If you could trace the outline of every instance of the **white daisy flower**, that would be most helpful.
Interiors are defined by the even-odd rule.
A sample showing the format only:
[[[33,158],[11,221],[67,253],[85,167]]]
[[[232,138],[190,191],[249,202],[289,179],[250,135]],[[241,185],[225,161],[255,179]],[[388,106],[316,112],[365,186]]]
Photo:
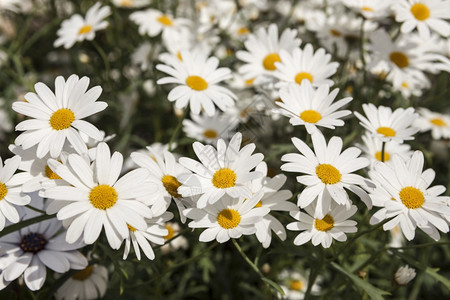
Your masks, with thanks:
[[[300,300],[304,299],[304,295],[307,290],[308,284],[308,280],[303,274],[298,271],[288,270],[283,270],[278,276],[278,278],[281,283],[280,285],[286,295],[284,297],[280,295],[280,299],[293,300]],[[321,289],[318,283],[321,279],[321,276],[318,276],[316,282],[312,285],[311,292],[313,295],[319,293]]]
[[[85,18],[78,14],[72,15],[71,18],[62,22],[61,27],[57,32],[58,38],[54,43],[54,47],[58,47],[64,45],[65,49],[71,48],[76,43],[85,40],[93,40],[95,37],[95,32],[104,29],[108,26],[108,22],[103,20],[111,14],[110,6],[105,6],[101,7],[101,2],[96,2],[87,12]]]
[[[318,11],[316,17],[308,20],[307,25],[308,30],[314,31],[322,46],[328,51],[346,60],[348,59],[354,62],[360,58],[359,48],[353,46],[354,43],[360,39],[361,29],[362,28],[364,35],[376,29],[378,25],[375,23],[365,19],[362,25],[363,19],[351,13],[333,9],[328,13]]]
[[[425,108],[421,108],[417,111],[419,112],[419,116],[414,124],[422,132],[431,131],[431,136],[432,134],[433,139],[437,140],[442,139],[450,139],[450,115],[433,112]]]
[[[326,53],[325,49],[321,48],[314,52],[313,46],[311,44],[307,44],[303,49],[299,48],[295,48],[292,52],[281,50],[280,53],[281,62],[275,62],[276,68],[277,68],[273,75],[278,78],[283,83],[293,82],[300,85],[304,79],[309,80],[312,85],[316,87],[320,85],[325,84],[330,86],[334,84],[330,77],[335,74],[339,64],[336,62],[330,62],[331,58],[331,54]]]
[[[276,24],[271,24],[267,30],[264,28],[259,28],[255,34],[251,34],[244,44],[247,50],[248,51],[239,51],[236,53],[236,57],[246,63],[246,64],[239,68],[239,72],[243,74],[245,80],[254,79],[265,75],[272,76],[273,72],[277,68],[275,63],[281,61],[280,54],[280,50],[285,50],[290,52],[301,44],[301,40],[297,36],[297,30],[286,28],[279,37],[278,28]]]
[[[236,239],[244,235],[250,235],[256,233],[258,224],[264,215],[268,214],[270,209],[266,207],[256,207],[262,196],[262,192],[248,198],[241,196],[238,198],[232,198],[228,195],[224,195],[217,201],[213,204],[209,204],[202,209],[195,208],[185,209],[185,215],[189,218],[194,220],[187,225],[192,228],[208,228],[200,234],[199,241],[204,242],[208,242],[215,239],[220,243],[224,243],[231,238]]]
[[[148,171],[141,168],[130,172],[119,178],[122,168],[123,158],[121,154],[116,152],[111,156],[109,148],[106,143],[100,143],[97,147],[96,163],[90,165],[80,156],[76,154],[70,154],[65,165],[51,158],[48,163],[51,169],[59,176],[67,182],[67,186],[50,187],[43,192],[44,197],[57,200],[65,204],[57,213],[58,220],[71,220],[67,233],[67,242],[72,243],[82,235],[86,244],[91,244],[97,240],[103,227],[109,243],[113,249],[118,249],[122,240],[129,236],[128,224],[137,229],[144,230],[148,228],[144,218],[152,218],[152,213],[150,208],[135,198],[151,198],[153,190],[152,185],[145,181],[148,176]]]
[[[309,134],[313,134],[317,129],[318,126],[335,129],[335,126],[344,126],[344,121],[340,119],[352,113],[348,110],[344,110],[336,111],[340,108],[352,101],[352,97],[347,97],[332,104],[340,89],[335,89],[330,93],[329,85],[323,84],[316,89],[314,89],[309,81],[304,79],[300,86],[296,84],[292,83],[280,90],[280,97],[282,101],[276,102],[278,106],[282,107],[281,113],[290,118],[290,123],[294,126],[301,125],[305,126]]]
[[[137,259],[141,260],[140,248],[148,259],[152,260],[156,257],[149,241],[155,244],[159,245],[163,245],[165,242],[165,238],[169,233],[168,229],[164,225],[164,223],[173,218],[173,214],[169,212],[164,212],[164,213],[151,219],[147,220],[148,228],[145,230],[139,230],[129,225],[128,226],[130,233],[129,237],[125,238],[125,247],[123,257],[124,261],[127,258],[131,248],[132,243]]]
[[[168,233],[164,238],[166,242],[160,249],[163,254],[168,254],[166,253],[177,251],[175,250],[181,249],[186,250],[189,246],[188,241],[185,237],[180,235],[176,238],[172,240],[171,239],[181,232],[181,228],[178,223],[172,222],[168,222],[164,225],[168,231]],[[171,240],[170,243],[166,241]]]
[[[364,143],[363,145],[356,145],[361,149],[362,149],[366,157],[370,160],[371,164],[371,169],[375,164],[375,163],[382,160],[382,146],[383,142],[379,139],[368,133],[367,133],[361,137]],[[390,141],[385,143],[384,158],[384,162],[388,163],[392,162],[391,158],[396,154],[401,156],[405,160],[411,157],[412,153],[410,145],[406,144],[401,144],[395,141]]]
[[[85,268],[88,263],[87,259],[79,252],[75,250],[85,246],[80,242],[76,242],[72,244],[68,244],[65,240],[65,230],[58,234],[63,228],[61,222],[53,219],[45,221],[26,227],[0,238],[0,247],[1,251],[0,262],[0,290],[5,288],[10,282],[16,279],[23,274],[25,283],[30,290],[39,290],[44,284],[46,277],[46,267],[58,273],[64,273],[71,269],[75,269],[79,270]]]
[[[60,180],[61,178],[51,170],[46,161],[52,157],[48,154],[41,158],[37,158],[36,154],[37,146],[34,146],[26,150],[19,146],[12,144],[7,148],[22,159],[19,166],[19,170],[25,171],[23,175],[27,174],[27,178],[24,182],[22,188],[23,192],[28,193],[40,190],[44,186],[48,187],[51,186],[56,186],[56,180]],[[59,161],[65,161],[69,153],[63,151],[58,158]],[[63,149],[67,151],[72,149]],[[74,153],[73,148],[71,153]]]
[[[6,160],[4,166],[0,156],[0,232],[5,227],[6,219],[13,223],[18,223],[20,219],[19,213],[18,213],[14,205],[23,206],[29,204],[31,200],[30,197],[22,192],[22,185],[28,178],[25,173],[20,173],[14,174],[17,170],[21,162],[21,158],[18,156]]]
[[[399,268],[394,275],[395,282],[399,285],[402,286],[407,285],[410,281],[414,279],[416,275],[415,269],[413,268],[409,268],[408,264]]]
[[[314,204],[304,208],[307,213],[297,212],[291,213],[291,216],[301,222],[292,222],[287,225],[287,229],[295,231],[303,231],[294,240],[294,244],[298,246],[306,243],[311,240],[313,245],[316,246],[320,244],[325,248],[330,248],[333,239],[342,242],[346,241],[347,239],[346,233],[352,233],[357,232],[356,221],[350,220],[346,220],[356,213],[357,209],[356,205],[351,205],[349,209],[347,209],[343,206],[337,205],[333,203],[324,217],[318,216],[315,212]]]
[[[101,298],[105,295],[108,285],[108,272],[107,268],[101,265],[93,264],[78,272],[73,275],[66,281],[62,285],[56,292],[54,297],[58,300],[75,300],[79,299],[92,300]]]
[[[343,4],[347,6],[356,12],[360,13],[362,15],[367,19],[379,19],[388,17],[391,13],[391,5],[396,2],[393,0],[375,0],[377,1],[371,0],[342,0]]]
[[[253,195],[262,192],[263,194],[262,198],[257,203],[255,207],[265,207],[270,209],[270,211],[286,211],[290,212],[297,211],[300,209],[295,204],[289,201],[292,197],[292,193],[288,190],[280,190],[286,181],[287,177],[283,174],[279,174],[273,177],[274,178],[267,177],[268,168],[266,162],[260,162],[256,168],[255,171],[262,173],[265,176],[251,181],[248,185]],[[265,249],[270,246],[272,238],[272,230],[283,242],[286,238],[286,232],[284,226],[280,221],[270,214],[267,214],[258,222],[256,236]]]
[[[15,144],[26,150],[38,144],[36,154],[38,158],[43,158],[48,152],[54,158],[59,156],[66,141],[67,140],[79,154],[87,152],[87,147],[80,135],[79,132],[83,132],[92,138],[98,140],[102,139],[100,131],[94,126],[87,121],[81,120],[87,117],[103,110],[107,107],[106,102],[96,101],[100,95],[102,90],[100,86],[96,86],[88,90],[89,78],[85,77],[79,79],[77,75],[71,75],[66,82],[62,76],[58,76],[55,81],[55,94],[44,84],[40,82],[35,85],[35,89],[37,93],[28,93],[24,96],[27,102],[21,101],[13,102],[12,109],[19,113],[33,118],[19,123],[16,127],[16,131],[25,131],[16,138]]]
[[[204,142],[208,144],[216,145],[218,139],[220,138],[226,140],[231,136],[235,134],[235,129],[239,122],[239,118],[230,119],[230,116],[221,113],[216,111],[213,116],[203,115],[205,114],[198,115],[191,113],[190,116],[192,121],[187,119],[183,120],[183,130],[187,136],[192,138],[198,141]]]
[[[134,22],[139,26],[139,33],[142,35],[147,35],[153,37],[163,32],[163,35],[170,34],[170,31],[175,31],[186,24],[186,20],[180,19],[175,19],[170,15],[154,9],[148,9],[144,11],[139,11],[135,12],[130,15],[130,19]]]
[[[402,108],[398,108],[393,111],[390,107],[380,106],[378,108],[374,105],[370,103],[362,105],[366,118],[358,112],[354,112],[355,116],[360,120],[360,124],[367,129],[370,133],[378,138],[383,142],[387,142],[392,140],[401,143],[406,140],[412,140],[419,129],[413,126],[413,124],[418,115],[412,107],[406,109]]]
[[[155,152],[150,148],[144,153],[134,152],[130,155],[135,164],[149,171],[149,177],[145,180],[156,187],[156,191],[152,193],[151,199],[145,199],[150,206],[154,216],[160,215],[168,209],[168,208],[173,198],[180,212],[180,217],[183,223],[184,223],[186,219],[182,212],[186,207],[192,207],[192,200],[182,197],[178,189],[182,185],[177,179],[177,177],[182,174],[187,174],[189,171],[176,161],[175,156],[167,150],[161,153]]]
[[[161,84],[174,83],[178,85],[169,92],[168,101],[176,101],[175,106],[181,109],[187,106],[189,102],[192,113],[199,114],[203,107],[207,115],[213,116],[215,111],[215,103],[221,111],[225,111],[230,107],[234,106],[235,95],[228,89],[217,84],[231,77],[231,71],[227,68],[218,68],[219,60],[215,57],[208,58],[202,55],[197,55],[193,56],[190,52],[181,51],[182,62],[176,58],[172,58],[169,66],[160,64],[156,66],[157,69],[172,76],[158,79],[157,84]]]
[[[371,69],[384,72],[388,74],[386,79],[392,82],[397,86],[405,81],[405,78],[413,77],[426,83],[428,79],[423,71],[434,73],[441,71],[450,71],[450,61],[445,57],[437,53],[430,52],[426,47],[422,47],[415,41],[410,39],[405,35],[401,35],[396,40],[392,40],[386,31],[381,29],[374,32],[369,36],[370,42],[367,48],[372,52],[370,56],[371,60],[367,67]]]
[[[139,8],[150,4],[151,0],[112,0],[113,4],[118,7],[125,8]]]
[[[200,161],[201,162],[185,157],[178,159],[181,165],[194,172],[193,174],[182,174],[178,176],[178,180],[183,184],[178,188],[178,192],[185,197],[200,195],[196,203],[198,208],[203,208],[208,204],[215,204],[225,193],[232,197],[247,196],[251,195],[250,189],[246,186],[249,181],[263,176],[263,174],[251,170],[257,166],[263,159],[262,153],[252,154],[256,147],[253,143],[247,145],[241,149],[242,133],[235,133],[227,147],[223,140],[219,139],[217,143],[217,150],[213,147],[209,145],[204,145],[198,142],[193,143],[193,149]]]
[[[430,36],[430,29],[445,37],[450,37],[450,24],[445,20],[450,18],[450,1],[434,0],[399,0],[392,6],[392,10],[395,12],[396,22],[402,22],[401,29],[402,33],[410,33],[413,29],[417,28],[420,35],[425,36]]]
[[[408,240],[412,240],[415,235],[415,229],[419,227],[432,238],[437,241],[440,237],[437,229],[445,233],[449,232],[449,226],[446,220],[450,215],[450,207],[446,205],[450,199],[449,197],[439,196],[445,192],[445,186],[438,186],[430,187],[431,183],[435,177],[435,173],[432,169],[428,169],[422,172],[424,160],[423,152],[415,151],[411,159],[404,161],[398,156],[394,156],[392,164],[379,163],[375,166],[375,170],[368,173],[376,185],[375,190],[370,192],[370,196],[373,201],[374,206],[382,207],[379,211],[374,214],[370,220],[371,225],[378,223],[386,219],[393,218],[382,226],[385,231],[392,229],[399,224],[403,233]]]
[[[302,184],[307,186],[298,196],[298,206],[305,208],[315,201],[316,206],[315,216],[322,219],[328,211],[332,200],[338,204],[343,205],[350,209],[351,202],[345,188],[358,195],[367,206],[371,209],[371,202],[369,197],[365,191],[359,186],[365,184],[365,180],[362,176],[352,173],[369,165],[369,161],[366,158],[358,157],[362,151],[355,147],[348,148],[341,153],[343,142],[341,138],[336,136],[332,137],[327,145],[326,141],[322,134],[319,132],[312,135],[312,139],[314,152],[304,142],[297,138],[292,138],[292,141],[301,154],[293,153],[286,154],[280,159],[286,163],[281,166],[281,170],[289,172],[297,172],[307,174],[302,176],[297,176],[297,181]]]

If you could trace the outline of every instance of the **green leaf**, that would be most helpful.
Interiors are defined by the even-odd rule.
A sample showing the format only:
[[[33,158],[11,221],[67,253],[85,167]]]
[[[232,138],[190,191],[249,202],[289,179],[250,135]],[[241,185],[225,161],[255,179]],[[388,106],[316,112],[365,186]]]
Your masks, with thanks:
[[[50,219],[55,217],[55,215],[41,215],[36,217],[29,219],[21,221],[19,223],[8,226],[3,229],[0,233],[0,238],[8,234],[33,224]]]
[[[333,262],[331,262],[331,264],[335,269],[343,274],[353,281],[354,284],[360,288],[364,290],[371,299],[379,300],[383,300],[384,299],[383,295],[390,295],[390,293],[375,287],[368,282],[363,280],[354,274],[348,272],[340,266],[337,264]]]
[[[285,296],[285,294],[281,287],[278,284],[271,280],[265,277],[262,277],[262,281],[263,281],[272,287],[276,290],[283,296]]]
[[[443,276],[439,274],[438,275],[439,268],[433,268],[427,267],[425,271],[426,273],[435,279],[443,284],[450,290],[450,280]]]

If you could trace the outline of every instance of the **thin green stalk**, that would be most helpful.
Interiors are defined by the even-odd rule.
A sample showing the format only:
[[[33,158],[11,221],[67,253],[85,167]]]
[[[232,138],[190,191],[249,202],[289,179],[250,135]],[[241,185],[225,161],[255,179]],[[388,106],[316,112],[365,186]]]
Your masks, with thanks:
[[[37,212],[38,212],[45,215],[47,213],[43,210],[41,210],[29,205],[25,205],[25,207]]]
[[[108,58],[106,54],[102,48],[100,46],[95,40],[91,40],[92,44],[95,48],[101,57],[103,61],[105,68],[105,76],[108,78],[110,72],[110,66]]]
[[[325,263],[325,256],[324,251],[322,247],[318,247],[318,251],[320,252],[320,262],[318,265],[314,264],[311,269],[308,280],[308,285],[307,289],[305,293],[305,297],[303,297],[307,300],[309,300],[311,296],[312,288],[316,279]]]
[[[169,144],[169,151],[172,151],[172,147],[174,142],[178,136],[182,126],[183,121],[188,113],[189,109],[186,109],[186,110],[183,115],[184,116],[179,117],[177,126],[174,131],[170,139]]]

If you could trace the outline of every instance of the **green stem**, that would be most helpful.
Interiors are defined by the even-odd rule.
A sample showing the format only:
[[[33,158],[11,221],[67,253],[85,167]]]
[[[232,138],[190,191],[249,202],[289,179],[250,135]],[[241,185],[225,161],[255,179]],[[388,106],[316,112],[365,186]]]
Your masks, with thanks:
[[[251,261],[242,249],[235,239],[232,239],[233,244],[236,248],[240,254],[244,259],[251,267],[260,277],[264,277],[264,276],[257,266]]]
[[[384,162],[385,160],[385,148],[386,142],[383,141],[382,143],[381,156],[381,161]]]
[[[33,224],[50,219],[55,217],[55,215],[42,215],[33,218],[21,221],[19,223],[8,226],[3,229],[0,233],[0,238],[8,234]]]
[[[47,213],[43,210],[41,210],[36,208],[29,205],[25,205],[25,207],[37,212],[38,212],[45,215]]]
[[[324,250],[322,247],[318,247],[320,254],[320,262],[318,265],[314,265],[310,272],[308,280],[308,285],[307,290],[306,290],[304,299],[308,300],[311,296],[312,288],[320,271],[325,263],[325,259]]]
[[[105,52],[95,40],[91,40],[92,44],[95,48],[101,57],[103,61],[105,68],[105,75],[107,79],[109,75],[110,66],[109,61]]]
[[[179,117],[177,126],[174,131],[171,137],[169,142],[169,146],[168,150],[171,151],[172,151],[172,147],[174,142],[178,136],[182,126],[183,121],[188,113],[189,109],[186,109],[186,110],[183,115],[184,116]]]

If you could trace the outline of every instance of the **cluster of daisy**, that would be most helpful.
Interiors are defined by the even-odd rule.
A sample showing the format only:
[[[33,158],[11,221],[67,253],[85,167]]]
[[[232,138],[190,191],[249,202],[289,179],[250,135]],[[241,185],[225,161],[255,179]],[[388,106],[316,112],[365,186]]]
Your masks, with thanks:
[[[120,91],[117,97],[123,108],[118,132],[109,136],[90,122],[116,100],[98,101],[103,91],[99,85],[89,88],[90,78],[83,76],[55,77],[54,89],[41,82],[34,84],[34,92],[17,91],[18,99],[11,106],[19,123],[14,128],[20,133],[8,147],[12,157],[0,163],[0,291],[22,276],[29,290],[40,290],[46,280],[47,268],[59,274],[76,270],[54,295],[59,299],[94,299],[105,295],[109,272],[90,251],[105,240],[112,250],[123,249],[124,261],[132,252],[139,261],[144,256],[153,261],[156,247],[163,253],[188,248],[177,220],[198,232],[200,242],[224,242],[251,235],[266,249],[272,244],[274,235],[281,241],[289,240],[287,230],[301,232],[292,239],[296,247],[311,242],[313,246],[331,247],[334,240],[345,243],[348,234],[357,232],[357,214],[376,207],[368,223],[392,231],[392,247],[402,246],[402,235],[409,241],[414,240],[417,227],[436,241],[450,229],[450,200],[443,185],[432,186],[436,171],[425,168],[424,150],[411,143],[422,132],[431,131],[431,137],[448,151],[450,135],[450,116],[447,111],[436,112],[426,108],[432,100],[419,102],[430,92],[438,75],[450,72],[450,0],[359,0],[299,1],[239,0],[177,1],[177,5],[161,4],[157,10],[150,0],[100,0],[88,7],[52,3],[52,9],[60,19],[50,46],[57,53],[55,61],[79,60],[87,68],[93,59],[83,49],[94,48],[105,67],[100,80],[111,96],[123,81],[129,80],[128,93]],[[166,138],[171,120],[152,121],[154,117],[179,119],[168,144],[154,144],[143,149],[133,149],[123,139],[128,158],[108,145],[117,136],[134,134],[121,130],[141,113],[137,108],[144,93],[154,115],[144,117],[145,130],[154,124],[164,128],[151,137],[158,141]],[[301,273],[285,271],[278,278],[287,298],[302,298],[305,293],[318,293],[320,289],[315,278],[310,285]],[[4,14],[28,14],[33,1],[3,0],[0,4],[0,29],[6,32],[2,20]],[[124,49],[108,49],[100,46],[118,38],[117,28],[130,33],[133,52],[129,56]],[[12,65],[18,70],[22,69],[20,52],[13,60],[7,56],[16,46],[1,50],[9,35],[0,33],[0,67]],[[293,184],[275,169],[297,174]],[[11,122],[2,122],[0,136],[12,129]],[[403,283],[415,277],[402,271],[398,276]],[[362,127],[345,131],[357,119]],[[289,136],[292,142],[275,151]],[[281,17],[285,21],[274,23],[270,16]],[[29,45],[40,39],[40,33],[29,40]],[[40,221],[28,226],[20,225],[33,219]],[[139,145],[149,145],[140,136]],[[120,60],[127,66],[118,70]]]

